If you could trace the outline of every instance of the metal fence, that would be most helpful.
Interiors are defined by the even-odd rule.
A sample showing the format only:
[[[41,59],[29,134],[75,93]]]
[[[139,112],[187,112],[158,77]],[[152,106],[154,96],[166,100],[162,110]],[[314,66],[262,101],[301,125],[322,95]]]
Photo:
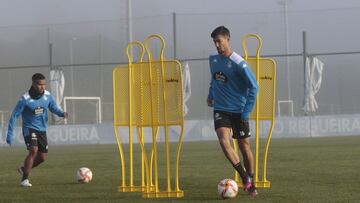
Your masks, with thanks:
[[[358,78],[360,71],[358,67],[360,42],[355,40],[360,34],[360,30],[354,28],[357,19],[360,15],[359,9],[339,10],[299,11],[291,12],[234,13],[230,14],[173,14],[132,19],[132,39],[143,40],[148,34],[157,33],[163,35],[167,43],[165,54],[166,58],[177,58],[184,62],[188,62],[190,67],[192,83],[192,96],[188,103],[190,111],[186,118],[198,120],[211,118],[211,110],[205,105],[210,77],[207,56],[215,51],[210,36],[211,31],[218,25],[225,25],[231,29],[232,49],[242,54],[241,43],[241,37],[248,33],[257,33],[263,37],[262,55],[275,58],[277,62],[277,101],[292,101],[294,116],[304,115],[302,108],[304,97],[304,55],[317,55],[324,63],[323,83],[320,90],[316,97],[319,104],[317,115],[360,113],[360,94],[357,90]],[[126,19],[110,21],[101,21],[54,25],[12,27],[0,28],[0,111],[4,111],[4,119],[7,120],[9,115],[18,99],[29,88],[31,75],[36,72],[40,72],[49,75],[50,68],[55,66],[63,69],[66,82],[64,96],[100,97],[102,102],[101,108],[103,122],[112,122],[113,118],[112,91],[112,69],[116,64],[127,64],[124,49],[128,42],[128,23]],[[93,111],[95,103],[87,102],[72,102],[69,107],[72,111],[69,123],[94,123],[98,122]],[[281,115],[291,115],[291,109],[288,104],[280,105]],[[250,43],[249,53],[254,53],[254,46]],[[304,30],[308,34],[305,40],[303,36]],[[160,48],[153,45],[154,52]]]

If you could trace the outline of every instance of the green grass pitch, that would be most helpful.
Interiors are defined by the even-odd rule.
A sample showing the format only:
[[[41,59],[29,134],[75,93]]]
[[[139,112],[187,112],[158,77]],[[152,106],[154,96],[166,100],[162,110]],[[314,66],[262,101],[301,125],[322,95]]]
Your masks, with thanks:
[[[20,177],[15,168],[22,162],[27,152],[24,147],[11,148],[7,147],[0,148],[0,202],[355,202],[360,201],[360,135],[351,137],[313,138],[272,139],[268,163],[268,178],[271,182],[271,189],[259,189],[259,195],[254,199],[241,190],[235,199],[229,200],[219,200],[217,193],[217,183],[224,178],[233,177],[233,171],[231,166],[225,158],[217,142],[187,142],[183,144],[180,169],[180,184],[185,193],[185,197],[178,199],[142,199],[140,193],[122,193],[116,192],[120,182],[120,162],[118,150],[116,145],[50,146],[48,159],[44,164],[32,171],[30,178],[33,188],[23,188],[18,185]],[[82,166],[90,167],[94,174],[93,181],[88,184],[77,184],[74,177],[75,171]],[[163,182],[164,174],[161,170],[160,182]],[[133,155],[139,156],[138,149]],[[139,167],[138,163],[135,167],[137,173]],[[163,146],[158,150],[163,151]],[[164,162],[158,162],[163,166]],[[140,180],[138,175],[136,181]]]

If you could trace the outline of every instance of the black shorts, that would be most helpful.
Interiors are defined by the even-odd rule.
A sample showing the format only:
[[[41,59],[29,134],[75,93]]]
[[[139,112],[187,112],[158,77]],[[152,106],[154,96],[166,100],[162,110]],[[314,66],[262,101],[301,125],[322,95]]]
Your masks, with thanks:
[[[29,129],[29,134],[24,137],[25,143],[27,147],[27,148],[29,151],[31,147],[37,146],[38,148],[38,152],[43,153],[47,153],[48,151],[48,144],[47,139],[46,132],[42,132],[34,130],[35,129]]]
[[[234,113],[222,111],[214,111],[214,122],[215,130],[221,127],[231,128],[233,133],[233,138],[236,139],[242,139],[247,138],[251,136],[251,134],[249,126],[249,122],[246,120],[241,119],[241,113]]]

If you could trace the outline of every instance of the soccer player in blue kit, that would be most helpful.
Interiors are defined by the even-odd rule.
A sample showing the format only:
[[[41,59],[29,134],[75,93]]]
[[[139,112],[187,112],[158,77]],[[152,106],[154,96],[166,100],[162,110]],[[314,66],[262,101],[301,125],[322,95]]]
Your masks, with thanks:
[[[60,109],[55,102],[51,94],[45,89],[46,85],[45,76],[39,73],[37,73],[32,76],[32,84],[30,90],[23,95],[21,97],[17,103],[13,111],[9,121],[6,141],[10,146],[13,141],[13,130],[15,126],[17,118],[22,114],[22,129],[25,143],[29,152],[24,161],[24,164],[18,168],[18,172],[22,175],[20,185],[26,187],[31,187],[32,185],[29,181],[28,177],[32,168],[33,168],[44,162],[48,151],[48,145],[46,133],[48,117],[48,109],[53,113],[61,117],[67,118],[68,114]]]
[[[230,32],[225,26],[219,26],[211,34],[214,43],[218,53],[209,57],[211,76],[211,80],[207,102],[208,106],[213,107],[214,113],[214,124],[219,142],[224,153],[227,158],[240,175],[244,186],[244,190],[248,192],[251,196],[255,197],[257,193],[253,180],[254,174],[254,158],[250,146],[250,141],[249,116],[254,106],[258,90],[258,85],[254,76],[249,66],[241,56],[231,50],[230,45]],[[230,139],[231,129],[233,133],[232,137],[237,140],[241,152],[243,157],[244,167],[242,165],[239,156],[234,150],[231,145]]]

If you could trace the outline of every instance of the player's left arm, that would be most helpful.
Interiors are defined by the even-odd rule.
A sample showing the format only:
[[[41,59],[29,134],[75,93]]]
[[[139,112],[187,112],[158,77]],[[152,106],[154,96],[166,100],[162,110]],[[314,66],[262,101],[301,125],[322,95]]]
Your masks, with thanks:
[[[49,105],[48,107],[50,111],[60,117],[68,118],[66,117],[68,116],[67,112],[65,112],[59,108],[55,101],[54,100],[52,96],[53,95],[49,95]]]
[[[247,120],[249,119],[249,116],[253,108],[256,101],[256,98],[258,90],[258,84],[254,75],[250,68],[250,66],[244,61],[242,61],[239,65],[239,71],[242,77],[243,78],[248,91],[247,90],[246,102],[242,115],[242,119]]]

